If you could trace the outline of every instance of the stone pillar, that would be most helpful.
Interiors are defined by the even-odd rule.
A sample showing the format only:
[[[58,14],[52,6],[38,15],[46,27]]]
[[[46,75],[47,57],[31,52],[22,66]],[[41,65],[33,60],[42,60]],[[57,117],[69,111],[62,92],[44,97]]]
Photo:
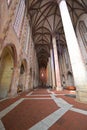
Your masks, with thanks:
[[[13,96],[17,95],[17,91],[19,78],[20,70],[17,66],[14,70],[13,75],[11,86],[10,93],[9,91],[8,96]]]
[[[82,57],[78,43],[75,33],[72,23],[69,13],[67,5],[65,0],[60,0],[62,1],[57,0],[57,3],[58,1],[60,11],[63,24],[63,26],[65,34],[67,45],[69,53],[71,63],[74,79],[74,80],[76,87],[77,92],[76,96],[77,100],[84,102],[87,102],[87,75],[85,65],[84,65]]]
[[[50,75],[50,86],[52,86],[52,75],[51,62],[51,57],[49,57],[49,69],[50,73],[49,71]]]
[[[51,48],[50,52],[51,60],[51,65],[52,77],[52,88],[54,89],[56,85],[55,82],[55,72],[54,67],[55,69],[54,65],[53,52]]]
[[[49,56],[49,59],[47,67],[47,85],[48,85],[52,86],[52,82],[51,71],[52,71],[51,68],[51,61]]]
[[[62,90],[61,83],[60,75],[59,68],[58,58],[58,54],[57,50],[56,39],[54,35],[52,38],[53,47],[54,57],[55,67],[55,71],[56,85],[56,89],[58,90]]]

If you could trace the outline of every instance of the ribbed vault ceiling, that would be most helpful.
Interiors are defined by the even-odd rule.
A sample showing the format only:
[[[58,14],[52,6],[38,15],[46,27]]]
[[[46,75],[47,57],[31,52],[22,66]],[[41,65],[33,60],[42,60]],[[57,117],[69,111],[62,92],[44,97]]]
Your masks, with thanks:
[[[48,59],[50,55],[50,48],[52,41],[52,34],[56,33],[55,34],[57,35],[57,39],[59,42],[60,43],[65,45],[65,38],[62,23],[59,8],[57,3],[56,0],[26,0],[26,3],[29,15],[30,15],[30,19],[31,19],[30,23],[32,27],[32,33],[33,39],[36,49],[38,59],[39,63],[39,67],[46,67],[47,65]],[[71,17],[74,27],[75,28],[77,21],[80,15],[84,13],[87,13],[87,0],[66,0],[67,2],[68,7]]]

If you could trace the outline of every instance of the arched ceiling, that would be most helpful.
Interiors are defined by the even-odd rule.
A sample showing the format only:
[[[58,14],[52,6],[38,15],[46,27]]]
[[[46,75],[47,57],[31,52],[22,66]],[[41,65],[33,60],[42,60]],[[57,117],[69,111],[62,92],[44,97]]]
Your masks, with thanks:
[[[39,63],[39,67],[46,67],[47,65],[48,59],[50,55],[50,48],[52,40],[52,34],[56,33],[57,37],[57,39],[61,44],[65,44],[66,43],[63,28],[60,13],[58,5],[56,1],[57,0],[26,0],[26,4],[28,11],[28,12],[30,16],[30,23],[32,27],[32,33],[33,39],[36,49],[38,59]],[[84,13],[87,13],[87,0],[66,0],[70,14],[74,27],[75,28],[77,21],[80,15]]]

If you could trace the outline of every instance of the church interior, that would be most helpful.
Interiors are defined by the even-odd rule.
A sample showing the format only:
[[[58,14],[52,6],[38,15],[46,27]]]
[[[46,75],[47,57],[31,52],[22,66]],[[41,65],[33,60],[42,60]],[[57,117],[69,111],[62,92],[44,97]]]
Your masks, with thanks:
[[[87,116],[86,118],[87,112],[87,0],[0,0],[0,130],[63,130],[87,130]],[[74,123],[70,122],[70,117],[72,119]],[[40,119],[39,114],[43,114]],[[23,111],[22,115],[20,111]],[[77,119],[73,120],[77,117]],[[71,124],[70,126],[68,122]]]

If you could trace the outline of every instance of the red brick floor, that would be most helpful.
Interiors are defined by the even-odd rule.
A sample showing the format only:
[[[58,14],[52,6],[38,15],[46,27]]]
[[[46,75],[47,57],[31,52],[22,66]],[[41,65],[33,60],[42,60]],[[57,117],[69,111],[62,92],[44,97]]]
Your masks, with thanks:
[[[7,114],[1,119],[3,123],[6,130],[27,130],[34,125],[49,115],[55,111],[59,109],[59,108],[56,104],[53,99],[51,99],[50,93],[48,93],[46,89],[38,89],[31,92],[33,93],[29,96],[25,96],[30,92],[22,93],[18,96],[17,97],[8,99],[4,101],[0,102],[0,111],[4,110],[6,108],[13,103],[22,98],[24,98],[24,100],[11,111]],[[69,109],[69,111],[65,113],[62,117],[49,128],[49,130],[87,130],[87,115],[80,114],[76,112],[70,111]],[[65,96],[59,94],[69,94],[70,92],[66,90],[60,92],[54,91],[50,91],[60,95],[55,96],[58,98],[61,98],[68,102],[69,103],[73,105],[73,107],[81,109],[87,111],[87,104],[83,104],[83,103],[76,102],[75,98]],[[39,98],[40,99],[35,99],[35,98]],[[44,95],[46,96],[43,96]],[[44,99],[41,99],[42,98]],[[50,99],[47,99],[48,98]]]
[[[33,91],[33,95],[36,94],[34,95],[38,94],[42,95],[40,94],[44,95],[49,93],[45,90],[47,89],[38,89],[37,91],[37,89]]]
[[[18,100],[19,99],[21,98],[18,96],[19,97],[7,99],[1,102],[0,103],[0,112],[7,107]]]
[[[85,116],[81,114],[76,113],[76,112],[69,111],[63,116],[61,116],[63,117],[59,119],[53,126],[48,129],[50,130],[87,130],[87,116]]]
[[[27,97],[30,98],[46,98],[44,99],[48,98],[51,98],[51,96],[26,96],[27,99]]]
[[[54,102],[52,101],[54,100],[42,100],[44,101],[40,100],[26,100],[24,101],[20,104],[13,110],[6,115],[2,120],[6,128],[6,130],[26,130],[38,122],[43,119],[47,116],[53,112],[58,109],[58,108]]]
[[[64,100],[73,105],[73,107],[85,110],[87,111],[87,104],[82,104],[84,103],[77,102],[75,98],[68,97],[63,95],[62,96],[60,95],[61,96],[56,96],[56,97],[64,99]]]
[[[9,98],[5,100],[0,102],[0,112],[4,109],[18,100],[24,96],[28,93],[31,91],[29,91],[27,92],[20,93],[16,96],[11,98]]]

